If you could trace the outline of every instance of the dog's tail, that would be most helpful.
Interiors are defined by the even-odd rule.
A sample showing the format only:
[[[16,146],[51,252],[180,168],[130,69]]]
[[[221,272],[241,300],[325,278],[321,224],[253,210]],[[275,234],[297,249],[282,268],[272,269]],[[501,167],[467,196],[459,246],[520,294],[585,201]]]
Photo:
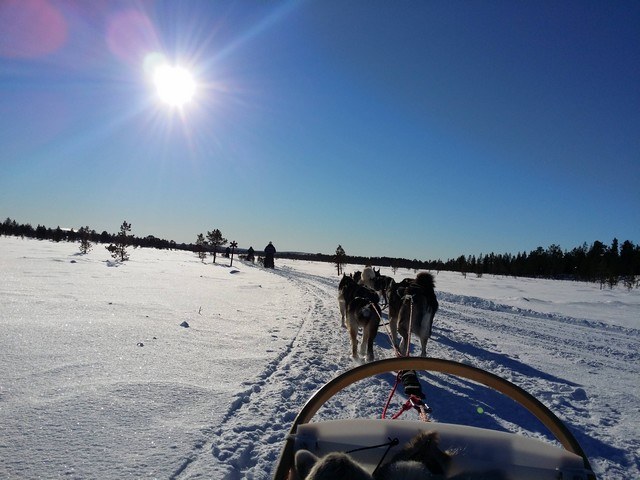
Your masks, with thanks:
[[[420,272],[417,276],[415,281],[419,286],[425,295],[427,299],[429,305],[432,310],[431,316],[435,315],[439,307],[437,299],[435,293],[435,284],[433,275],[427,272]]]
[[[420,272],[417,276],[415,282],[423,288],[434,289],[435,287],[435,283],[434,278],[432,274],[427,272]]]

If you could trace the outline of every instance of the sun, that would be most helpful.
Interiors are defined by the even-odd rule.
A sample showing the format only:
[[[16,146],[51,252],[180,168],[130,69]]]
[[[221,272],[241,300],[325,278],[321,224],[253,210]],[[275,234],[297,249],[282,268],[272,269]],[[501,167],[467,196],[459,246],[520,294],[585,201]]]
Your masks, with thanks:
[[[153,80],[158,95],[161,100],[170,106],[175,107],[182,107],[194,98],[196,91],[196,83],[191,73],[185,68],[178,66],[172,66],[168,64],[163,64],[156,67],[153,73]]]

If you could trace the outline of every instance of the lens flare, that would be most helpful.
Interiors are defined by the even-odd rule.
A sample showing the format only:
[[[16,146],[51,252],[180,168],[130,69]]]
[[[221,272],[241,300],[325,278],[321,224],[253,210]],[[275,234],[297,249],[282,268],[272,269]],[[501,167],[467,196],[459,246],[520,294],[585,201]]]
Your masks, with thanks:
[[[65,45],[68,35],[68,25],[62,13],[49,0],[2,0],[0,6],[0,57],[19,58],[33,58],[45,56],[60,49]]]

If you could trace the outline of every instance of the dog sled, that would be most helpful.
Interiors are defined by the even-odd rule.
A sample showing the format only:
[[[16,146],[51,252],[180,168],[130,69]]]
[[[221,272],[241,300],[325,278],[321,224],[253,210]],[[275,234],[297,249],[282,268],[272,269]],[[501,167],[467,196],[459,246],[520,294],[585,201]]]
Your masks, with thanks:
[[[394,456],[394,451],[421,432],[436,432],[441,450],[455,452],[447,469],[446,476],[437,476],[433,478],[482,478],[554,480],[596,480],[588,458],[573,435],[560,419],[537,399],[519,387],[493,374],[468,365],[446,360],[422,357],[400,357],[380,360],[361,365],[336,377],[321,388],[308,400],[294,420],[275,468],[274,480],[299,480],[294,464],[296,452],[306,450],[321,458],[332,452],[348,452],[355,462],[370,474]],[[486,386],[510,398],[533,414],[553,435],[562,447],[515,433],[491,430],[472,426],[415,420],[381,419],[347,419],[312,422],[312,418],[325,403],[343,389],[365,378],[386,373],[412,371],[440,373],[472,381]]]

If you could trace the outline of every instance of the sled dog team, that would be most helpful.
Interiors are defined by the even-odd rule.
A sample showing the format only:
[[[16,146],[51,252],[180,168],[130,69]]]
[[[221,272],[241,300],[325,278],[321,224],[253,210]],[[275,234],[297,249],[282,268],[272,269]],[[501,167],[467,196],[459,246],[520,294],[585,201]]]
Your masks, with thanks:
[[[352,357],[357,360],[361,355],[371,362],[374,358],[373,345],[382,317],[380,302],[380,296],[388,308],[389,328],[394,346],[401,355],[409,355],[409,334],[416,335],[421,341],[421,356],[426,356],[426,345],[431,333],[434,316],[438,309],[438,303],[434,290],[434,279],[430,273],[422,272],[415,277],[396,282],[390,277],[382,275],[369,265],[351,275],[343,275],[338,288],[338,300],[341,316],[342,327],[347,328],[350,337]],[[362,330],[361,348],[358,348],[358,329]],[[398,333],[401,339],[398,344]]]
[[[339,284],[338,300],[342,319],[342,326],[349,330],[353,359],[359,359],[358,353],[369,361],[373,360],[373,344],[381,319],[380,295],[388,307],[389,326],[393,343],[400,355],[409,355],[409,333],[417,336],[421,343],[421,355],[426,357],[426,343],[431,334],[433,319],[438,309],[438,303],[434,290],[434,279],[430,273],[422,272],[415,277],[397,282],[368,266],[361,272],[343,276]],[[380,464],[371,474],[346,453],[334,452],[319,458],[307,450],[301,449],[295,455],[295,468],[293,480],[401,480],[446,479],[502,480],[506,478],[500,471],[467,472],[463,474],[450,474],[451,462],[456,453],[440,450],[438,433],[420,432],[386,463]],[[362,329],[362,341],[358,351],[357,341],[359,329]],[[402,338],[398,343],[397,334]]]

